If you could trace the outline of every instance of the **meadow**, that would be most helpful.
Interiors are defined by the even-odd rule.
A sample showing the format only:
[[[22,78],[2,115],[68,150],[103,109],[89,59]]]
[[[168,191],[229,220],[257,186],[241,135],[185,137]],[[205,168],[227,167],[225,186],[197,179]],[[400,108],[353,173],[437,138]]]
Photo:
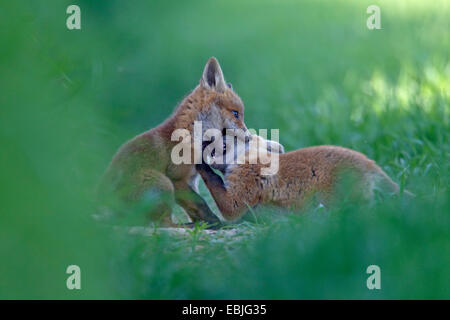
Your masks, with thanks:
[[[366,26],[368,0],[336,1],[253,0],[183,1],[80,1],[82,30],[66,30],[68,1],[51,1],[44,4],[33,1],[1,2],[0,7],[0,204],[0,298],[61,299],[421,299],[450,299],[450,169],[450,61],[450,14],[448,1],[374,1],[381,9],[381,30],[369,30]],[[200,225],[181,237],[161,232],[148,235],[131,234],[93,220],[95,209],[93,190],[117,148],[128,139],[161,123],[200,79],[203,66],[210,56],[218,57],[226,78],[244,101],[246,126],[256,129],[279,129],[281,142],[287,151],[313,145],[330,144],[356,149],[374,160],[401,186],[417,194],[413,201],[398,197],[381,198],[372,206],[346,201],[338,208],[281,213],[260,210],[244,221],[231,225],[234,233],[206,233]],[[74,264],[81,267],[82,290],[66,289],[66,266]],[[377,264],[381,271],[381,290],[368,290],[366,267]],[[213,200],[202,183],[202,194],[216,211]]]

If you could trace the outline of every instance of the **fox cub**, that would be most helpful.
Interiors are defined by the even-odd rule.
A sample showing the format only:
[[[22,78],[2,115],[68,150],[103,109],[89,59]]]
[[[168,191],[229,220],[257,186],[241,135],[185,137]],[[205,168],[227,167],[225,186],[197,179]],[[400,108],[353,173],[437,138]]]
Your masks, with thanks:
[[[376,163],[359,152],[336,146],[315,146],[284,153],[282,146],[273,141],[268,142],[260,136],[252,135],[250,143],[241,148],[236,150],[233,164],[218,165],[210,164],[214,168],[220,170],[224,175],[224,180],[212,170],[208,164],[197,165],[197,169],[213,197],[224,218],[228,220],[235,220],[239,218],[251,207],[261,204],[268,204],[283,207],[290,207],[300,209],[306,205],[308,200],[314,199],[327,207],[336,200],[340,173],[348,172],[354,179],[351,189],[367,199],[372,199],[376,188],[389,193],[399,193],[399,188]],[[269,166],[252,160],[262,151],[267,153],[267,145],[271,148],[270,161],[278,160],[278,170],[275,174],[263,175],[261,169]],[[281,154],[276,153],[277,148]],[[278,144],[278,148],[273,146]]]
[[[213,57],[208,60],[199,84],[189,95],[184,98],[171,116],[158,126],[139,135],[122,145],[113,158],[103,177],[99,187],[100,194],[119,198],[124,202],[129,204],[137,202],[145,196],[147,192],[155,191],[169,194],[170,200],[160,204],[148,212],[149,219],[153,221],[159,221],[164,225],[169,226],[174,225],[171,219],[171,204],[173,200],[181,206],[193,222],[204,221],[212,224],[221,222],[198,193],[198,174],[195,168],[193,159],[190,163],[174,164],[171,158],[172,149],[180,141],[172,141],[172,133],[177,129],[185,129],[193,136],[194,121],[201,121],[203,131],[212,128],[219,130],[230,129],[239,129],[248,132],[244,122],[244,106],[240,98],[233,90],[230,84],[226,83],[220,66],[217,60]]]

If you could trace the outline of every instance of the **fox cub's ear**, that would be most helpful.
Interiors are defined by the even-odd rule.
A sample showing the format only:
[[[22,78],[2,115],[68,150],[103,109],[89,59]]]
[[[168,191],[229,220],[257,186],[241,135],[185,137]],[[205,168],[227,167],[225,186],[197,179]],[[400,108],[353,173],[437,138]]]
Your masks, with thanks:
[[[200,81],[200,85],[204,88],[208,89],[212,89],[218,92],[224,92],[227,86],[220,66],[216,58],[212,56],[208,61],[204,69],[202,77]]]

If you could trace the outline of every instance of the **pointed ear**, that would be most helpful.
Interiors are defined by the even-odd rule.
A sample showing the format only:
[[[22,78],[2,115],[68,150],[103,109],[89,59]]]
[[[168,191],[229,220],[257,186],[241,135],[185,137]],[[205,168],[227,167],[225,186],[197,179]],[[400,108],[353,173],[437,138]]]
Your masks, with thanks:
[[[212,89],[218,92],[224,92],[227,86],[220,66],[216,58],[215,57],[211,57],[206,64],[203,73],[202,77],[200,81],[200,85],[204,88],[208,89]]]

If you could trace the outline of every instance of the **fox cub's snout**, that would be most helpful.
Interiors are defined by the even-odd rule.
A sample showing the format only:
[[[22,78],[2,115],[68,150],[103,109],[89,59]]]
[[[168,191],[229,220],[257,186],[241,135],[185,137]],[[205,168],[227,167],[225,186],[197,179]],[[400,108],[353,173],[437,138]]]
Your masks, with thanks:
[[[270,162],[270,157],[279,154],[284,153],[284,147],[278,141],[268,140],[255,134],[248,136],[240,136],[225,134],[222,138],[223,140],[221,153],[214,148],[207,156],[206,161],[210,166],[223,172],[230,166],[237,164],[250,163],[254,164],[259,163],[262,157],[269,158],[269,160],[264,163]],[[206,144],[203,145],[203,150],[205,150]]]

